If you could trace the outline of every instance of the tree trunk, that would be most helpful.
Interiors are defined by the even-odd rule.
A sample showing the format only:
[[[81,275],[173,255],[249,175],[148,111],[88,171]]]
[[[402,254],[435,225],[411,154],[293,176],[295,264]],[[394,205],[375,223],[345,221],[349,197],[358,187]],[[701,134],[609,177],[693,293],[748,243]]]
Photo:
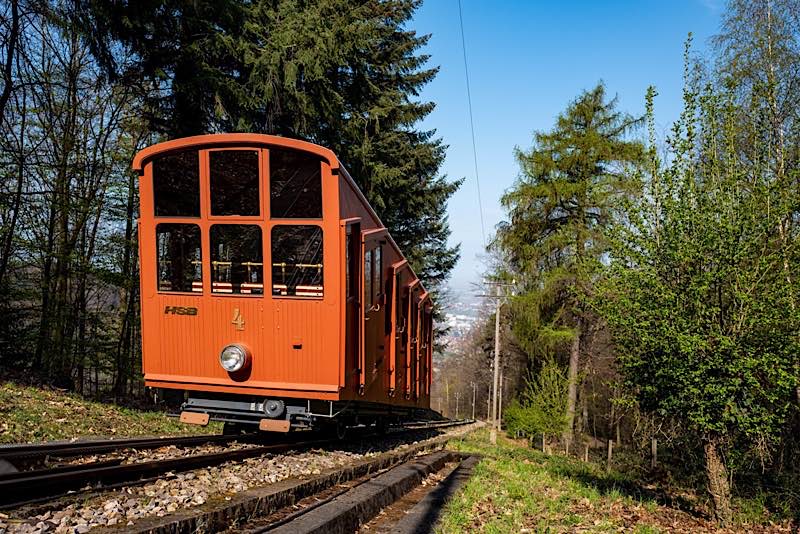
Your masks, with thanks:
[[[131,346],[132,312],[135,305],[134,299],[136,294],[135,288],[137,281],[133,272],[135,268],[134,251],[134,235],[136,188],[136,175],[132,172],[128,172],[128,186],[126,206],[126,224],[124,238],[123,260],[122,273],[124,284],[121,300],[124,295],[126,303],[124,308],[121,327],[116,350],[115,361],[116,376],[113,388],[114,394],[118,396],[124,395],[129,381],[133,379]]]
[[[732,516],[730,488],[727,469],[719,450],[720,440],[717,436],[713,436],[704,440],[705,469],[708,481],[708,490],[712,498],[714,506],[714,516],[721,526],[726,526],[731,523]]]
[[[580,352],[581,322],[578,318],[576,325],[576,334],[570,349],[570,354],[568,378],[568,397],[567,402],[566,425],[563,438],[567,443],[572,440],[573,434],[577,395],[577,381]]]
[[[41,254],[44,259],[44,265],[42,270],[41,293],[41,311],[39,319],[39,330],[32,368],[35,371],[42,372],[43,366],[49,365],[50,333],[51,305],[50,298],[52,294],[52,270],[54,262],[53,254],[55,245],[56,207],[55,195],[54,194],[49,207],[47,238],[45,242],[45,247]]]
[[[610,407],[608,433],[609,439],[614,435],[616,420],[616,405],[611,398]]]
[[[588,405],[586,388],[585,386],[581,388],[580,396],[581,416],[580,433],[583,434],[588,433]]]
[[[20,213],[25,174],[25,143],[27,110],[27,93],[23,92],[22,96],[21,115],[19,146],[19,152],[16,156],[17,160],[17,164],[16,189],[13,201],[11,215],[11,220],[5,229],[4,241],[0,255],[0,289],[3,285],[11,255],[14,236],[19,213]],[[0,118],[4,115],[0,114]]]
[[[11,26],[9,34],[6,41],[6,57],[3,66],[3,89],[0,93],[0,117],[4,117],[5,109],[12,92],[14,83],[13,76],[13,67],[15,60],[15,52],[17,52],[18,40],[20,33],[20,25],[19,0],[10,0],[11,14]]]

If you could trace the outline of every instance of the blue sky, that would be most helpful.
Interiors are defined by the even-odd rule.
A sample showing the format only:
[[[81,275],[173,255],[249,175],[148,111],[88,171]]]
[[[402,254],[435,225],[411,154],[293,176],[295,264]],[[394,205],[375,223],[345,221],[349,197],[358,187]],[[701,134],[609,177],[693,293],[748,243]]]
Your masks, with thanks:
[[[534,131],[550,129],[557,115],[581,92],[603,80],[609,93],[619,95],[619,108],[637,115],[643,113],[645,89],[650,85],[657,87],[656,120],[663,133],[680,112],[683,68],[683,46],[689,32],[694,33],[694,51],[702,54],[709,45],[709,38],[717,33],[724,0],[542,2],[518,0],[462,0],[483,210],[487,240],[504,216],[498,199],[513,184],[518,172],[513,153],[514,147],[530,148]],[[431,55],[430,64],[441,68],[438,77],[424,89],[421,98],[438,104],[422,126],[435,129],[449,147],[442,172],[452,179],[467,178],[448,206],[453,243],[461,243],[462,255],[450,282],[455,293],[471,293],[470,283],[478,281],[484,269],[480,260],[483,251],[458,14],[458,0],[426,0],[410,26],[419,33],[432,35],[425,52]]]

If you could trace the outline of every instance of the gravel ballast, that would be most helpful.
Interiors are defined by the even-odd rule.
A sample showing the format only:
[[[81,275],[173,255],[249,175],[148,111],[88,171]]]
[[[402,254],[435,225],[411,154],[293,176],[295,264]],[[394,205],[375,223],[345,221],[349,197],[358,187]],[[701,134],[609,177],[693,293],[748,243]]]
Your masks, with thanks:
[[[179,511],[202,505],[213,499],[226,500],[241,492],[254,488],[262,487],[291,478],[305,478],[317,475],[326,470],[340,467],[393,450],[401,451],[409,446],[426,441],[424,432],[415,433],[416,440],[406,435],[372,439],[362,443],[344,444],[340,450],[313,450],[275,455],[268,455],[224,464],[219,466],[170,475],[148,484],[128,486],[116,491],[105,492],[64,506],[42,512],[42,506],[34,512],[26,512],[24,508],[0,514],[0,532],[27,533],[53,532],[58,533],[84,533],[98,526],[125,526],[147,517],[161,517]],[[162,451],[149,451],[153,456],[136,454],[137,461],[182,455],[178,450]],[[436,436],[461,434],[472,429],[472,425],[440,431]],[[427,432],[427,439],[434,439],[433,433]]]

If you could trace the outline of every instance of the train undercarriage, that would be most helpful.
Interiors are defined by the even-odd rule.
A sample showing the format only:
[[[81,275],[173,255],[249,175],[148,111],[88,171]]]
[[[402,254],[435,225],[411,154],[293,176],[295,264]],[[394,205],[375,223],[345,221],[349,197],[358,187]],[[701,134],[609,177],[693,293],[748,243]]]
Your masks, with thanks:
[[[444,417],[429,408],[409,407],[361,401],[330,401],[311,399],[250,397],[239,395],[226,395],[189,392],[180,409],[181,422],[204,425],[211,421],[224,422],[227,434],[251,431],[256,428],[268,432],[286,432],[302,430],[317,430],[334,432],[342,437],[349,427],[374,426],[380,429],[386,429],[413,421],[441,421]]]

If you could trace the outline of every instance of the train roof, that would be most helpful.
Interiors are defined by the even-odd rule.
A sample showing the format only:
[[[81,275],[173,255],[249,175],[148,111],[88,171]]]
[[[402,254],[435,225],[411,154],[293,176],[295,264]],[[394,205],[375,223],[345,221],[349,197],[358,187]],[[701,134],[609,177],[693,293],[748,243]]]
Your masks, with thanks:
[[[332,169],[339,169],[341,165],[336,155],[329,149],[313,143],[274,135],[241,133],[223,133],[221,134],[207,134],[176,139],[152,145],[138,152],[134,158],[132,168],[141,175],[145,164],[149,160],[161,153],[192,148],[199,148],[211,145],[220,146],[265,145],[280,146],[316,154],[328,162]]]

